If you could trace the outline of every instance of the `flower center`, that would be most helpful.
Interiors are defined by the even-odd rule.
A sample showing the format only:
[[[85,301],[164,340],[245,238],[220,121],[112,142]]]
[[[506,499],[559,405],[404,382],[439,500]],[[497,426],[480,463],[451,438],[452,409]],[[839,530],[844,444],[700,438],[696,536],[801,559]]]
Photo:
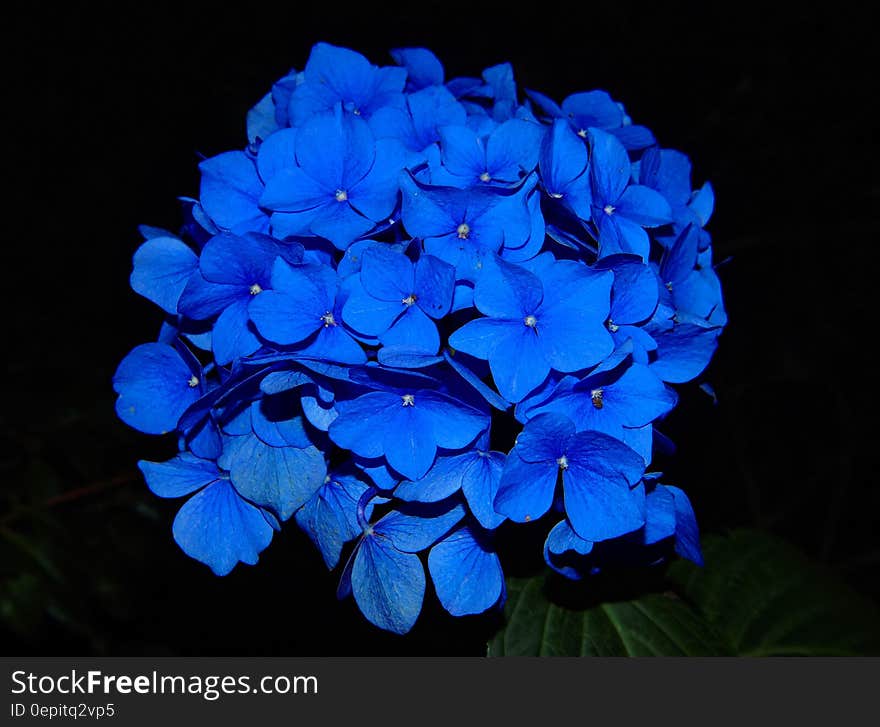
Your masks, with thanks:
[[[412,306],[416,302],[417,298],[416,294],[412,293],[401,300],[402,304],[406,305],[408,307]]]
[[[569,462],[566,455],[563,455],[556,460],[561,470],[567,470],[569,467]]]
[[[590,392],[592,405],[597,409],[602,409],[604,405],[604,394],[602,389],[598,388],[593,390]]]
[[[255,283],[250,286],[249,291],[250,295],[255,296],[264,291],[258,283]]]
[[[610,332],[615,333],[619,330],[619,326],[614,323],[612,319],[608,319],[607,326]]]
[[[190,388],[194,388],[198,386],[200,382],[199,378],[197,376],[193,375],[190,378],[187,383]]]
[[[577,131],[577,135],[581,137],[582,138],[586,138],[587,136],[587,130],[582,128]]]
[[[529,315],[524,318],[524,324],[528,327],[532,328],[536,328],[537,324],[537,318],[533,315]]]
[[[328,327],[337,325],[334,317],[331,311],[326,311],[320,318],[323,323],[325,328]]]
[[[554,199],[560,199],[563,197],[563,193],[555,192],[551,192],[550,191],[549,196]]]
[[[407,407],[413,407],[415,403],[414,395],[410,394],[402,395],[402,406]]]
[[[347,191],[342,189],[337,189],[334,196],[337,202],[345,202],[348,198]]]
[[[468,239],[470,232],[470,228],[467,223],[463,223],[458,226],[456,233],[459,239]]]
[[[607,204],[603,209],[603,210],[607,215],[611,215],[615,212],[615,208],[612,204]]]
[[[487,171],[482,173],[479,177],[480,181],[486,183],[490,182],[492,178],[490,174]]]

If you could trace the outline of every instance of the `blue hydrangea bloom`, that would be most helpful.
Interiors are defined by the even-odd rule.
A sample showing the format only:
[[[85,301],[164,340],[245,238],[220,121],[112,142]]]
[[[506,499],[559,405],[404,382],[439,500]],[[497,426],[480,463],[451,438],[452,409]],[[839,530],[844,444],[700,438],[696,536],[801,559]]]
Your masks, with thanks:
[[[707,226],[715,204],[712,186],[696,183],[688,156],[665,147],[602,89],[571,93],[560,105],[534,90],[521,95],[512,66],[502,62],[469,77],[451,78],[431,50],[415,47],[392,50],[393,65],[376,65],[356,51],[319,42],[300,71],[291,68],[250,110],[240,148],[218,151],[201,162],[198,198],[184,198],[184,221],[177,232],[144,226],[130,279],[132,289],[162,311],[157,339],[135,346],[113,376],[118,417],[144,434],[174,434],[179,453],[166,462],[140,462],[148,486],[159,497],[186,498],[170,530],[184,552],[223,576],[240,563],[253,565],[279,529],[295,522],[311,539],[328,569],[339,569],[339,598],[351,596],[367,620],[383,629],[405,634],[417,621],[430,580],[439,603],[453,616],[478,614],[504,605],[504,544],[527,521],[542,529],[547,566],[574,580],[623,564],[652,564],[677,555],[702,562],[695,514],[686,494],[648,470],[656,447],[665,442],[663,420],[678,403],[676,387],[703,374],[728,320]]]

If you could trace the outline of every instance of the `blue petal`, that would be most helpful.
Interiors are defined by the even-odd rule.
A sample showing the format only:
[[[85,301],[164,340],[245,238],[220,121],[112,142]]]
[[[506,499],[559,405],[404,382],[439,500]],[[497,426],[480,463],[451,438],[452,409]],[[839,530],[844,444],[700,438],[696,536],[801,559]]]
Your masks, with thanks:
[[[478,318],[469,322],[451,334],[449,344],[453,349],[458,350],[480,359],[488,360],[492,352],[503,338],[511,332],[519,329],[520,324],[514,321],[485,318]]]
[[[222,229],[238,234],[250,231],[264,232],[267,228],[268,218],[260,208],[258,202],[264,190],[253,161],[243,152],[234,151],[224,153],[204,161],[199,166],[201,174],[200,196],[201,206],[216,225]]]
[[[184,452],[165,462],[139,461],[138,465],[144,475],[148,488],[159,497],[168,498],[181,497],[221,479],[222,475],[215,462],[196,457],[188,452]]]
[[[657,360],[651,364],[651,369],[663,380],[669,383],[685,383],[695,378],[706,368],[718,345],[719,329],[702,327],[691,323],[677,324],[669,331],[652,334],[657,343]]]
[[[258,560],[259,553],[271,542],[273,530],[259,509],[240,497],[228,481],[223,480],[210,485],[186,502],[177,514],[172,527],[175,540],[187,555],[206,564],[218,575],[227,575],[239,561],[253,566]]]
[[[466,186],[477,182],[481,174],[488,172],[485,147],[477,134],[465,125],[442,127],[439,131],[441,147],[441,160],[445,170]]]
[[[252,430],[263,442],[274,447],[284,447],[291,446],[303,449],[308,448],[312,443],[307,434],[301,417],[292,415],[291,410],[297,401],[293,395],[277,395],[269,397],[265,397],[251,404],[250,409]]]
[[[455,269],[450,265],[430,255],[422,255],[415,265],[414,272],[414,291],[417,295],[416,303],[421,310],[434,319],[439,319],[446,315],[450,310],[452,303],[455,281]]]
[[[375,144],[375,158],[369,173],[359,182],[350,189],[349,202],[360,214],[377,223],[389,218],[397,205],[399,194],[399,178],[405,164],[405,148],[395,139],[379,139]]]
[[[646,495],[646,514],[644,532],[644,542],[649,545],[658,542],[675,534],[676,526],[675,500],[673,495],[664,485],[659,485]]]
[[[675,550],[679,555],[692,561],[698,565],[703,566],[703,558],[700,543],[699,533],[695,515],[690,502],[686,494],[678,488],[673,486],[664,486],[673,495],[675,502],[675,510],[676,522],[675,533],[676,537]]]
[[[418,306],[412,306],[405,311],[385,333],[378,336],[383,344],[391,349],[412,352],[422,352],[433,355],[438,352],[440,340],[436,325]]]
[[[407,633],[413,626],[421,610],[425,587],[425,576],[422,564],[417,555],[400,552],[380,538],[368,535],[361,543],[356,554],[350,577],[351,589],[358,607],[369,621],[379,627],[397,634]]]
[[[503,123],[489,135],[486,147],[487,170],[492,180],[511,182],[519,181],[521,173],[528,173],[534,170],[538,163],[538,155],[544,130],[541,125],[517,119],[513,119]]]
[[[644,227],[655,227],[672,221],[672,212],[668,202],[661,194],[645,186],[637,185],[630,185],[616,202],[617,214],[624,216]]]
[[[645,465],[643,458],[620,441],[598,432],[582,432],[574,437],[568,448],[569,468],[563,472],[563,485],[566,513],[573,528],[580,537],[594,542],[616,537],[642,527],[645,520],[643,491],[633,491],[629,488],[641,478]]]
[[[296,129],[286,128],[273,134],[262,142],[260,146],[257,158],[257,170],[264,183],[267,183],[282,170],[295,167],[295,151]]]
[[[416,396],[415,408],[423,408],[428,412],[432,432],[436,442],[441,447],[449,449],[460,449],[469,445],[482,433],[488,429],[490,422],[489,414],[439,392],[423,391]]]
[[[597,127],[601,129],[614,129],[622,125],[624,113],[605,91],[595,91],[575,93],[569,96],[563,101],[561,108],[564,114],[572,118],[574,123],[581,129],[585,130],[591,127]]]
[[[386,460],[391,467],[408,479],[419,479],[428,471],[435,459],[437,442],[429,412],[425,411],[421,404],[419,395],[414,406],[404,406],[398,401],[397,406],[390,410],[390,418],[387,422],[382,445]]]
[[[543,382],[552,368],[545,357],[545,348],[539,340],[534,330],[523,324],[518,324],[513,329],[509,328],[506,334],[489,353],[488,359],[494,382],[500,394],[506,399],[512,402],[520,401]]]
[[[498,602],[504,591],[503,571],[498,556],[476,538],[468,527],[457,530],[435,545],[428,555],[428,565],[438,598],[445,609],[454,616],[460,616],[481,613]]]
[[[329,427],[330,438],[340,447],[350,450],[363,457],[374,459],[380,457],[384,454],[383,440],[389,420],[396,408],[400,408],[402,404],[400,396],[385,392],[370,392],[340,406],[340,414]]]
[[[181,416],[201,395],[201,387],[190,385],[193,377],[198,381],[200,373],[192,370],[172,346],[160,343],[148,343],[135,347],[121,362],[113,377],[114,389],[119,396],[116,403],[116,412],[125,423],[140,431],[150,434],[164,434],[175,429]]]
[[[610,319],[617,325],[638,323],[649,319],[657,306],[659,293],[657,277],[653,270],[641,261],[628,256],[612,266],[614,274],[614,282],[611,293],[611,302]]]
[[[559,467],[555,461],[547,463],[530,463],[523,460],[514,448],[507,457],[494,503],[494,510],[516,522],[527,522],[535,520],[548,511],[552,503],[558,477]]]
[[[625,148],[615,136],[595,128],[590,130],[592,156],[590,164],[594,203],[601,208],[608,204],[614,205],[620,197],[630,180],[631,176],[631,164]]]
[[[494,501],[499,488],[501,477],[506,459],[505,455],[499,452],[489,452],[474,459],[463,471],[461,477],[461,489],[472,513],[483,527],[489,529],[494,529],[504,521],[505,517],[494,510]]]
[[[352,292],[343,306],[341,315],[345,323],[353,330],[368,336],[377,336],[385,332],[394,324],[395,320],[406,312],[407,308],[402,299],[394,300],[379,300],[365,291],[359,282],[352,284]]]
[[[198,268],[198,259],[194,252],[183,242],[177,238],[166,236],[154,236],[142,244],[135,253],[133,260],[133,270],[130,277],[130,283],[133,290],[159,306],[167,313],[176,314],[178,301],[191,275]]]
[[[357,519],[357,504],[368,488],[366,484],[351,476],[340,476],[329,479],[295,515],[296,522],[319,548],[325,563],[329,569],[336,568],[344,543],[355,538],[362,532]]]
[[[539,168],[544,187],[551,198],[564,199],[571,184],[586,173],[588,165],[588,153],[585,143],[571,129],[568,123],[563,119],[557,119],[543,138],[540,150]]]
[[[508,262],[500,258],[495,258],[492,262],[486,266],[474,289],[474,301],[477,308],[485,315],[497,318],[519,321],[523,321],[525,317],[536,312],[544,296],[544,290],[540,279],[523,267]]]
[[[326,475],[326,466],[323,455],[313,446],[303,449],[292,447],[273,447],[264,443],[254,434],[226,438],[223,453],[218,463],[230,472],[230,477],[236,488],[244,497],[261,506],[272,509],[282,521],[286,520],[313,495],[323,482]]]
[[[395,490],[395,496],[407,501],[428,502],[435,502],[445,499],[461,488],[465,473],[469,468],[473,461],[481,457],[475,452],[468,452],[461,455],[438,457],[434,464],[424,477],[414,481],[408,480],[401,482]]]
[[[239,285],[230,285],[209,283],[198,270],[191,275],[182,292],[178,302],[178,309],[180,313],[189,318],[197,320],[203,320],[211,317],[221,312],[228,306],[249,293]]]
[[[260,341],[251,327],[248,311],[249,300],[245,299],[238,299],[225,309],[215,322],[212,337],[212,346],[216,362],[221,365],[227,364],[237,359],[250,355],[259,349],[261,345]]]
[[[360,344],[339,324],[321,327],[315,338],[306,346],[302,349],[301,354],[325,361],[331,361],[342,364],[353,365],[366,364],[367,356]]]
[[[400,304],[403,299],[415,292],[415,277],[413,263],[401,252],[387,246],[376,245],[366,249],[361,256],[360,279],[364,289],[368,294],[380,301],[391,301]]]
[[[569,551],[573,551],[580,555],[587,555],[593,550],[593,543],[578,536],[570,526],[567,520],[562,520],[551,530],[547,537],[545,545],[548,551],[554,554],[561,554]]]
[[[413,91],[433,85],[442,85],[444,81],[444,70],[442,64],[432,52],[424,48],[400,48],[391,50],[391,56],[397,64],[405,67],[407,71],[407,91]]]
[[[511,403],[502,397],[480,378],[458,358],[454,358],[449,350],[443,350],[443,358],[455,372],[459,374],[483,399],[493,407],[501,411],[505,411],[510,408]]]
[[[522,432],[518,436],[516,442],[516,452],[525,461],[530,463],[555,461],[561,456],[567,453],[567,448],[576,431],[574,422],[567,416],[556,413],[540,414],[529,420]]]
[[[375,533],[389,540],[395,548],[403,552],[417,553],[429,547],[451,530],[464,517],[465,511],[461,505],[449,506],[445,504],[422,506],[420,515],[395,510],[389,513],[373,526]]]

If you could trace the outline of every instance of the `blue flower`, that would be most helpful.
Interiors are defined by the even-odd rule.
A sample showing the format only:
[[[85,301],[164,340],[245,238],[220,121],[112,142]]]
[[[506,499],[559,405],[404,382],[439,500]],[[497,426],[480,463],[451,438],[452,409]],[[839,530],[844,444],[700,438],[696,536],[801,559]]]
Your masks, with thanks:
[[[558,477],[562,479],[565,512],[577,535],[587,540],[598,541],[616,537],[640,528],[644,523],[644,494],[632,489],[644,474],[645,462],[639,455],[617,439],[595,431],[578,432],[571,419],[561,414],[547,413],[536,416],[526,424],[507,460],[495,501],[496,510],[518,523],[538,519],[547,512],[552,504]]]
[[[400,634],[408,632],[414,624],[421,610],[426,583],[423,564],[417,554],[429,547],[460,521],[465,511],[458,505],[444,508],[425,517],[394,510],[374,524],[367,523],[365,517],[361,516],[363,533],[343,573],[337,594],[341,599],[352,593],[360,609],[369,621],[382,628]],[[369,491],[362,501],[371,495]]]
[[[536,168],[538,145],[544,131],[539,124],[517,119],[512,119],[495,127],[487,136],[483,137],[476,131],[464,125],[450,125],[439,129],[441,168],[432,169],[432,181],[436,184],[465,188],[482,185],[493,185],[510,186],[518,183]]]
[[[118,397],[116,404],[117,415],[126,423],[142,432],[150,434],[164,434],[175,430],[183,413],[203,395],[205,388],[203,373],[197,362],[190,357],[183,357],[177,348],[163,343],[147,343],[135,347],[120,363],[113,377],[113,385]]]
[[[541,271],[540,277],[519,266],[497,259],[486,268],[475,286],[474,304],[486,316],[467,323],[450,336],[450,346],[481,359],[488,360],[496,386],[503,397],[517,403],[542,383],[552,369],[561,372],[574,372],[594,366],[613,351],[613,342],[604,324],[608,314],[612,274],[598,271],[572,261],[556,261]]]
[[[312,117],[299,128],[295,137],[295,159],[269,179],[260,200],[262,206],[272,211],[271,226],[273,235],[282,238],[294,235],[310,234],[326,238],[342,250],[392,214],[398,199],[398,177],[404,163],[402,146],[396,139],[376,139],[365,120],[349,114],[343,114],[337,106],[336,111]]]
[[[591,174],[593,218],[599,233],[600,252],[603,256],[621,252],[637,254],[647,261],[650,251],[650,241],[644,228],[651,228],[671,222],[672,216],[670,205],[661,194],[645,186],[632,184],[632,166],[625,148],[615,136],[592,128],[589,135],[591,142]]]
[[[392,468],[408,479],[416,480],[424,476],[434,462],[438,447],[451,450],[460,450],[471,444],[490,425],[488,416],[475,408],[446,394],[428,389],[401,389],[397,391],[371,391],[345,403],[338,402],[339,415],[330,426],[329,435],[336,444],[362,457],[373,459],[383,457]]]
[[[590,129],[595,128],[609,132],[619,140],[627,150],[638,150],[653,145],[655,141],[653,134],[644,126],[633,125],[624,110],[622,105],[613,101],[606,91],[597,90],[572,94],[563,101],[561,107],[544,95],[530,90],[528,94],[542,112],[552,118],[564,119],[577,134],[583,138],[587,137]]]
[[[440,345],[440,339],[433,319],[441,319],[449,312],[452,302],[455,274],[454,267],[430,255],[422,255],[415,264],[402,253],[380,246],[375,246],[363,251],[360,273],[351,283],[351,293],[341,312],[342,319],[355,330],[364,335],[378,338],[385,347],[379,351],[380,362],[389,350],[402,350],[436,354]]]
[[[407,75],[405,69],[396,67],[375,67],[362,55],[354,51],[324,43],[319,43],[314,46],[304,69],[302,83],[296,86],[289,99],[289,115],[293,125],[301,126],[316,115],[331,110],[339,104],[348,114],[368,118],[376,111],[386,106],[402,106],[404,102],[403,90]]]
[[[187,555],[206,564],[218,575],[227,575],[239,561],[251,565],[257,562],[259,553],[269,545],[273,532],[271,516],[241,497],[229,480],[228,473],[222,472],[215,462],[201,459],[185,452],[164,463],[142,461],[138,463],[152,492],[162,498],[178,498],[198,492],[183,505],[175,518],[172,529],[175,540]]]
[[[178,309],[183,315],[197,320],[211,318],[219,314],[213,326],[212,347],[217,363],[227,364],[239,357],[248,355],[258,350],[262,344],[249,322],[248,307],[252,298],[271,286],[271,271],[276,258],[283,257],[293,262],[301,261],[304,249],[298,243],[283,244],[267,236],[250,233],[242,237],[223,234],[211,238],[202,251],[199,261],[199,270],[191,276],[179,299]]]
[[[169,461],[139,463],[150,488],[160,497],[187,497],[171,528],[182,549],[222,576],[240,562],[254,564],[276,530],[293,519],[312,541],[331,570],[346,557],[337,594],[351,595],[369,622],[397,634],[409,632],[421,612],[428,569],[438,601],[454,617],[481,613],[504,603],[503,547],[520,523],[553,514],[543,554],[548,565],[574,580],[619,565],[648,565],[678,554],[700,562],[699,535],[688,497],[644,470],[665,438],[655,427],[679,401],[673,385],[694,379],[708,365],[727,320],[707,224],[715,201],[710,183],[692,190],[690,160],[678,151],[659,148],[649,130],[632,124],[623,107],[602,90],[572,94],[560,105],[533,91],[521,105],[511,64],[499,63],[476,76],[448,79],[440,60],[425,47],[392,50],[395,66],[377,67],[355,51],[319,42],[301,72],[291,68],[247,114],[245,147],[202,160],[198,199],[182,197],[184,218],[179,234],[141,226],[144,241],[134,255],[130,286],[162,311],[158,341],[137,346],[121,361],[113,380],[119,418],[147,434],[173,433],[180,454]]]
[[[302,354],[325,360],[346,364],[361,364],[366,362],[366,355],[358,343],[342,325],[342,312],[337,275],[330,267],[312,264],[292,266],[279,257],[275,262],[271,278],[272,289],[252,299],[249,306],[249,315],[261,335],[268,340],[281,345],[302,344]]]
[[[439,128],[449,125],[464,124],[466,120],[466,111],[452,94],[442,86],[429,86],[407,96],[405,108],[386,107],[376,112],[370,120],[370,126],[377,139],[390,138],[395,139],[402,143],[410,153],[406,165],[412,168],[425,159],[426,150],[440,140]]]
[[[468,190],[423,185],[405,174],[400,181],[402,195],[402,221],[409,233],[422,240],[426,251],[454,266],[458,279],[473,280],[479,275],[484,257],[503,248],[519,248],[528,241],[532,233],[532,211],[527,204],[529,195],[537,180],[531,176],[515,191],[507,193],[484,188]]]

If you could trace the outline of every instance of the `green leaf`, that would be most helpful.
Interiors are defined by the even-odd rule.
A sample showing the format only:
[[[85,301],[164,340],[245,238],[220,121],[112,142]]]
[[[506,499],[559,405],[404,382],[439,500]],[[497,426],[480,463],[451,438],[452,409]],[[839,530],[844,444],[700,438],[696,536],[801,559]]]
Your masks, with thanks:
[[[548,600],[548,580],[542,577],[527,579],[509,579],[508,584],[508,600],[505,608],[506,624],[489,645],[489,656],[687,656],[727,654],[727,646],[709,624],[687,604],[672,593],[650,594],[633,600],[609,602],[578,610],[563,607]]]
[[[706,567],[701,569],[685,561],[673,563],[668,575],[677,589],[727,640],[736,654],[756,656],[815,655],[857,655],[880,654],[880,611],[877,606],[848,587],[826,569],[809,561],[797,550],[782,540],[758,531],[738,530],[725,537],[707,537],[703,544]]]

